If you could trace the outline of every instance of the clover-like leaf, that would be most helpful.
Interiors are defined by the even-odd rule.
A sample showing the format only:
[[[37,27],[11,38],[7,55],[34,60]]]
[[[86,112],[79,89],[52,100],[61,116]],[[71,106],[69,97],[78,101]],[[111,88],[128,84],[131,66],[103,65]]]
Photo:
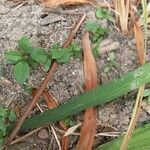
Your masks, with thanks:
[[[34,48],[30,55],[33,60],[41,64],[45,64],[47,60],[48,55],[45,50],[46,49],[40,48]]]
[[[32,51],[32,47],[29,39],[25,36],[23,37],[19,40],[19,48],[26,53],[30,53]]]
[[[17,63],[14,67],[14,74],[17,81],[21,84],[25,82],[28,78],[30,72],[30,68],[28,64],[25,62],[21,62]]]

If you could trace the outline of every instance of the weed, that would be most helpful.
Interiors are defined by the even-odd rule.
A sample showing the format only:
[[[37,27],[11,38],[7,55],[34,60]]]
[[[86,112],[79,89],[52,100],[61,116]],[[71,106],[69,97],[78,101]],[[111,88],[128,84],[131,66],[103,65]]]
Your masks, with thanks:
[[[114,53],[112,52],[107,54],[109,55],[108,56],[107,60],[109,63],[104,66],[104,72],[106,73],[110,71],[113,67],[117,67],[118,65],[116,61],[116,57]]]
[[[2,145],[4,141],[7,134],[8,134],[10,125],[14,122],[16,121],[16,116],[14,112],[9,110],[10,109],[8,109],[4,107],[0,107],[0,150],[2,147]]]
[[[71,127],[75,125],[76,125],[76,124],[72,118],[70,117],[67,118],[62,121],[66,124],[67,127]]]
[[[101,27],[98,23],[94,21],[95,22],[91,21],[88,21],[86,24],[86,29],[91,32],[92,49],[94,56],[98,56],[98,47],[100,43],[108,34],[108,31],[110,31],[106,28]]]
[[[147,97],[148,104],[150,105],[150,89],[145,89],[144,92],[144,97]]]
[[[78,44],[77,43],[73,43],[68,47],[70,48],[61,48],[60,44],[54,44],[51,49],[52,50],[47,51],[43,48],[36,48],[32,47],[32,46],[29,39],[26,37],[22,37],[19,41],[19,46],[18,44],[19,49],[18,51],[16,50],[11,50],[4,53],[6,54],[4,54],[6,58],[10,64],[14,65],[14,75],[18,83],[23,84],[26,82],[30,74],[30,71],[33,70],[38,69],[38,68],[40,64],[43,68],[43,70],[47,72],[49,69],[53,60],[55,60],[60,63],[67,63],[70,59],[71,56],[80,57],[81,57],[81,50]]]
[[[98,7],[96,10],[96,13],[95,14],[98,19],[106,19],[112,22],[114,22],[114,20],[112,16],[108,10],[107,9]]]
[[[104,27],[102,27],[95,21],[88,21],[85,26],[88,31],[90,31],[91,35],[91,38],[90,36],[92,43],[92,50],[95,57],[98,56],[98,48],[101,41],[108,35],[109,29]],[[98,19],[103,19],[105,18],[110,21],[113,21],[113,19],[109,12],[105,9],[101,8],[98,7],[96,10],[95,14]]]

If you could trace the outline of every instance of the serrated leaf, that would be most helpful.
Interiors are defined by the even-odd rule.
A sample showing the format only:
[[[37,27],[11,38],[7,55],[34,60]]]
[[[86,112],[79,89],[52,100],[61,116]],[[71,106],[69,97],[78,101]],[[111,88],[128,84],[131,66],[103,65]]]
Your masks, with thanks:
[[[49,69],[51,65],[51,59],[47,59],[46,63],[44,65],[44,70],[47,72]]]
[[[28,78],[30,70],[30,69],[29,65],[25,62],[21,62],[17,63],[14,67],[14,74],[17,81],[21,84],[25,82]]]
[[[86,24],[86,26],[85,26],[87,30],[93,33],[96,33],[99,27],[98,23],[92,21],[88,21]]]
[[[27,37],[22,37],[19,41],[19,48],[26,53],[30,53],[32,51],[32,47],[30,41]]]
[[[4,57],[5,56],[7,60],[15,62],[21,60],[22,58],[21,54],[19,52],[15,51],[8,51],[4,53]]]
[[[33,60],[41,64],[42,64],[46,63],[48,55],[47,54],[45,50],[46,49],[40,48],[34,48],[30,55]]]

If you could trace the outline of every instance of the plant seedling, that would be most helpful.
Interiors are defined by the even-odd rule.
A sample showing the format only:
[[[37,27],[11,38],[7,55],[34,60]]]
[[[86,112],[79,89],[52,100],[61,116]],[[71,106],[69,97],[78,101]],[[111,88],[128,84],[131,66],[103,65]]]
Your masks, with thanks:
[[[110,53],[108,53],[108,57],[107,60],[109,63],[104,66],[104,72],[107,73],[114,67],[117,67],[118,65],[116,61],[116,57],[114,53],[112,52]]]
[[[98,23],[94,21],[95,22],[91,21],[88,21],[86,24],[86,29],[91,32],[92,49],[94,56],[98,56],[98,47],[101,41],[102,40],[108,35],[108,31],[110,31],[106,28],[101,27]]]
[[[111,14],[107,9],[98,7],[96,10],[96,13],[95,14],[98,19],[106,19],[112,22],[114,22],[114,20],[112,16],[111,15]]]
[[[46,73],[49,69],[52,61],[55,60],[60,63],[65,63],[69,62],[71,56],[80,57],[81,57],[81,50],[78,44],[77,43],[73,43],[67,48],[61,48],[60,44],[56,43],[52,45],[51,52],[49,49],[48,53],[44,48],[36,48],[32,47],[32,46],[29,39],[26,37],[22,37],[19,41],[19,50],[12,50],[5,52],[5,56],[8,61],[8,63],[14,65],[14,75],[18,83],[22,84],[23,86],[27,80],[30,74],[31,69],[38,69],[39,65],[41,65]]]
[[[147,97],[148,104],[150,105],[150,89],[145,89],[144,92],[144,97]]]
[[[11,124],[12,123],[16,121],[16,114],[12,111],[11,111],[8,109],[4,107],[0,107],[0,150],[1,148],[5,138],[9,131],[9,128]]]

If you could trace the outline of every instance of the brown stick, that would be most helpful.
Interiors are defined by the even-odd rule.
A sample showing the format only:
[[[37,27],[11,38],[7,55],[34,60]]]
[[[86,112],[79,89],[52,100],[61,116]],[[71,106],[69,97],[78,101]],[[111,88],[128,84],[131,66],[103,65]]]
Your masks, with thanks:
[[[54,72],[55,72],[58,65],[56,61],[55,60],[47,75],[45,78],[45,79],[41,85],[38,91],[30,104],[28,108],[23,115],[18,121],[15,128],[14,129],[11,133],[6,142],[5,145],[9,145],[13,140],[16,135],[20,129],[23,123],[24,122],[28,115],[31,111],[42,94],[42,93],[47,85],[47,84],[49,81]],[[86,16],[85,15],[84,13],[81,18],[79,20],[75,27],[73,28],[72,32],[69,36],[69,37],[63,46],[64,47],[65,47],[69,46],[72,41],[72,38],[73,40],[75,33],[76,35],[76,31],[77,31],[81,24],[84,20]]]
[[[87,108],[84,115],[84,120],[83,125],[81,129],[81,133],[79,141],[77,146],[77,150],[90,150],[92,149],[93,141],[94,143],[94,138],[96,130],[96,108]],[[95,59],[92,53],[90,43],[89,34],[90,33],[86,32],[83,37],[83,42],[84,60],[84,70],[85,84],[86,90],[91,90],[91,89],[96,87],[97,85],[97,72]]]

